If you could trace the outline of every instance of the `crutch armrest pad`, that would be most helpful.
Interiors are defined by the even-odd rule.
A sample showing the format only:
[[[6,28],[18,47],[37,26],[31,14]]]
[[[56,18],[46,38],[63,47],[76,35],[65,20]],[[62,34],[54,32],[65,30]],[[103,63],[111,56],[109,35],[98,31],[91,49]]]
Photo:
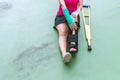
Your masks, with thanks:
[[[90,7],[90,5],[86,4],[84,4],[83,7],[88,8],[86,7]]]

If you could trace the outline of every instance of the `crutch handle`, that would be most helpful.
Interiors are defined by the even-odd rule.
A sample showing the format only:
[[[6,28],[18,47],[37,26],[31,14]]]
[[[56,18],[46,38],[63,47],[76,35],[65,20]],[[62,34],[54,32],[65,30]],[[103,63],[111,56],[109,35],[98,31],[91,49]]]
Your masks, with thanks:
[[[84,4],[83,7],[87,7],[85,8],[90,7],[90,5]]]

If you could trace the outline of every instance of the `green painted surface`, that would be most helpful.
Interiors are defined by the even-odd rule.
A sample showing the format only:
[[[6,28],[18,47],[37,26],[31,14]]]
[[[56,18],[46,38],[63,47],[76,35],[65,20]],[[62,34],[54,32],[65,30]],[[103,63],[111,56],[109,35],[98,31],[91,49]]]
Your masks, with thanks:
[[[120,47],[119,49],[120,41],[120,36],[119,38],[120,30],[120,14],[120,0],[86,0],[83,2],[88,3],[91,5],[91,24],[92,44],[92,48],[93,48],[92,52],[88,52],[86,43],[84,30],[82,22],[81,23],[81,29],[79,32],[79,53],[74,56],[73,57],[71,63],[67,65],[64,64],[61,57],[58,46],[58,37],[57,33],[52,27],[54,23],[54,19],[57,9],[58,5],[58,1],[50,0],[42,0],[44,1],[38,0],[1,0],[0,3],[0,80],[120,80],[120,64],[119,66],[120,57],[119,59],[120,53]]]

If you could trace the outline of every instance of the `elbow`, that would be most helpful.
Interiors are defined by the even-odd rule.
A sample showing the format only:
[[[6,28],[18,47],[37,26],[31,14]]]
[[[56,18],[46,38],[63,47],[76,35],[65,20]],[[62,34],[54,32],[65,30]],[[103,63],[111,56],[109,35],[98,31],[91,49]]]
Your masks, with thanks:
[[[60,6],[62,9],[66,8],[66,6],[64,2],[60,2]]]

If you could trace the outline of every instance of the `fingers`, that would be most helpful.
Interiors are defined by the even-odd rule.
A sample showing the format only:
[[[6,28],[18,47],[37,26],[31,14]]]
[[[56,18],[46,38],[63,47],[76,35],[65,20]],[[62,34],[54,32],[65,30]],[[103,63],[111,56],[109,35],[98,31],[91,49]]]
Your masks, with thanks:
[[[72,34],[75,35],[75,31],[76,29],[71,27]]]
[[[77,30],[77,27],[75,23],[74,25],[70,26],[70,29],[73,30]]]
[[[77,16],[75,14],[71,14],[71,16],[74,21],[75,22],[77,22]],[[73,30],[77,30],[77,27],[75,23],[74,22],[74,25],[70,26],[70,29]]]

